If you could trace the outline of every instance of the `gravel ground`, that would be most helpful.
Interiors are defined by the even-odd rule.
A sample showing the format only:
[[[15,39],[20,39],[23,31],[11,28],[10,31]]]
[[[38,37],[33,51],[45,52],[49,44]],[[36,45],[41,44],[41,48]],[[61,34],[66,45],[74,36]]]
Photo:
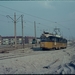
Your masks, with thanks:
[[[31,48],[19,49],[11,51],[8,51],[8,53],[0,53],[0,74],[75,74],[75,46],[70,46],[65,49],[57,50],[47,50],[43,51],[38,47]]]

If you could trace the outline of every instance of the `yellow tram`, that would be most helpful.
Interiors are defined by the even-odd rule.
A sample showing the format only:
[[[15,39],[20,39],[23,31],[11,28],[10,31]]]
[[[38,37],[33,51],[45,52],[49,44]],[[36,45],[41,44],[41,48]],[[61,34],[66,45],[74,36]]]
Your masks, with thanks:
[[[67,40],[64,38],[60,36],[48,33],[45,33],[45,32],[41,35],[40,39],[41,37],[40,46],[42,49],[63,49],[67,47]]]

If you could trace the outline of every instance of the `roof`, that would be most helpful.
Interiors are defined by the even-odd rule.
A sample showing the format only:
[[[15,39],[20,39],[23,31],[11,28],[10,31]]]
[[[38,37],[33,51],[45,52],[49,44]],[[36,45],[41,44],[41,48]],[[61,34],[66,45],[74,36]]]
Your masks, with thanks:
[[[2,36],[2,38],[15,38],[15,36]],[[17,36],[17,38],[22,38],[22,36]]]

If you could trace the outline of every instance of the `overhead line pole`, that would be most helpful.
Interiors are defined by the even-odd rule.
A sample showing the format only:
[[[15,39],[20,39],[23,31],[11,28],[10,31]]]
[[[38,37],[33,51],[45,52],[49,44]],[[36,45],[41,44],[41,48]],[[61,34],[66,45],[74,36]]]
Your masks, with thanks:
[[[36,36],[36,22],[34,20],[34,29],[35,41],[36,41],[37,41]],[[35,46],[36,46],[36,42],[35,42]]]
[[[10,18],[14,21],[14,30],[15,42],[15,49],[17,46],[16,35],[16,23],[17,21],[20,17],[16,20],[16,13],[14,13],[14,19],[12,18],[8,15],[6,16]]]
[[[16,36],[16,13],[14,13],[14,30],[15,42],[15,49],[17,47]]]
[[[21,19],[22,27],[22,39],[23,49],[24,47],[24,39],[23,28],[23,15],[21,15]]]

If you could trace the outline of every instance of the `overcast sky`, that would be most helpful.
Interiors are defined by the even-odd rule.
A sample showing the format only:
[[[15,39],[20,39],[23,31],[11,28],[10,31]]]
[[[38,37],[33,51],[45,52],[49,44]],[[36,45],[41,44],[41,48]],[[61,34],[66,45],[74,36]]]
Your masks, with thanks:
[[[73,38],[75,37],[74,33],[75,35],[74,31],[75,33],[75,1],[64,1],[60,0],[62,1],[0,1],[0,35],[3,36],[10,36],[8,35],[13,36],[14,34],[14,22],[12,21],[11,17],[12,18],[14,19],[14,13],[16,13],[16,20],[19,16],[24,15],[23,19],[24,21],[24,36],[34,36],[34,21],[36,21],[36,32],[37,36],[40,36],[42,34],[43,30],[51,32],[53,32],[53,29],[56,27],[60,28],[61,33],[64,37],[69,38]],[[22,34],[21,18],[19,18],[17,24],[16,22],[17,32],[17,36],[21,36]],[[9,16],[7,19],[6,15],[9,15],[11,18],[9,18]]]

